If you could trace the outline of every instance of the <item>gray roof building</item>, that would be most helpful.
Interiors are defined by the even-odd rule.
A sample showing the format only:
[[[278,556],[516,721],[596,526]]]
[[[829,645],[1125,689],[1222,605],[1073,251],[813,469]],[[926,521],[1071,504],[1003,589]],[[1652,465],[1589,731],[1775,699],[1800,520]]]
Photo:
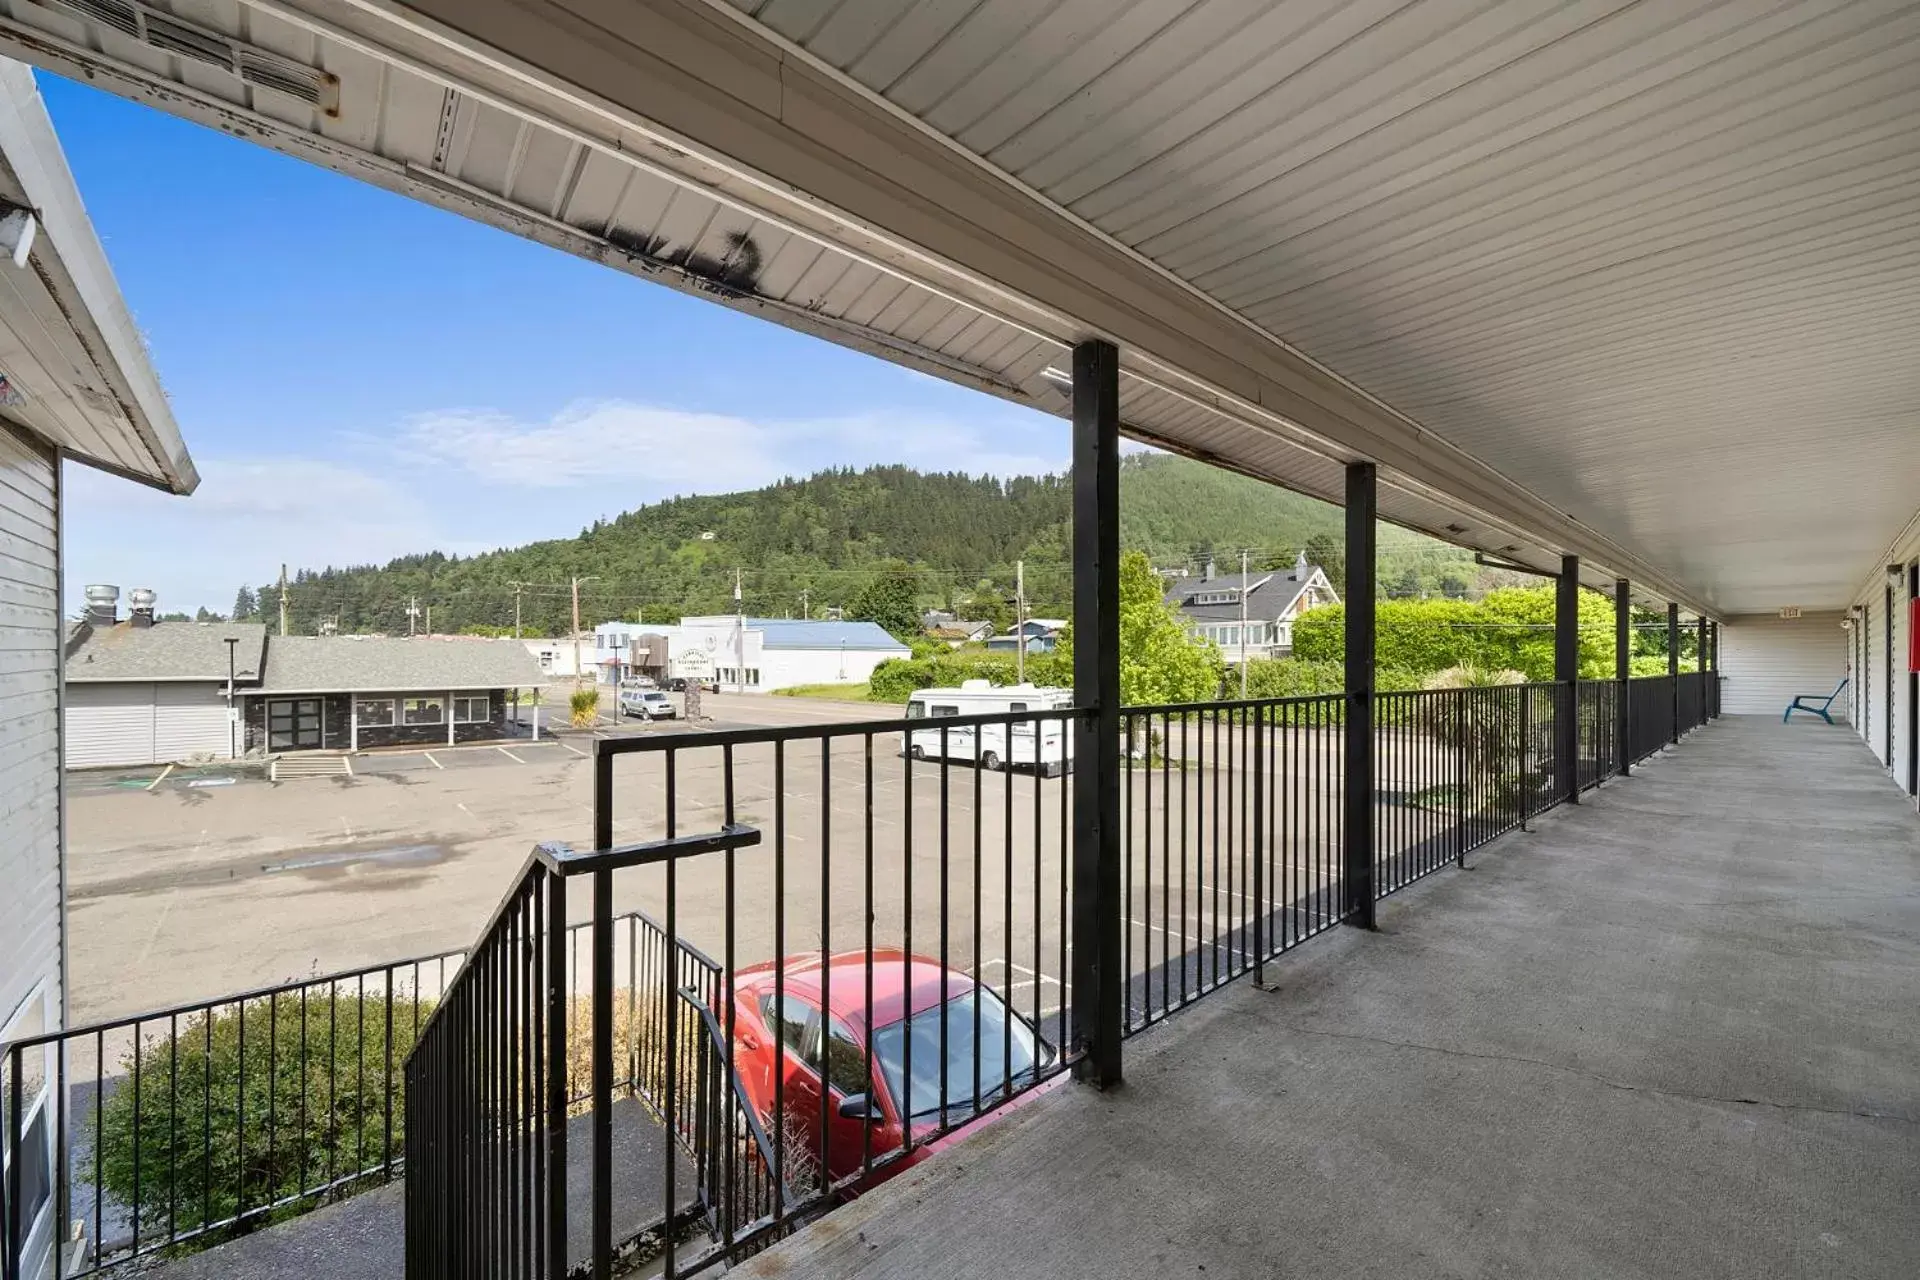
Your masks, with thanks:
[[[1215,574],[1211,562],[1202,576],[1174,578],[1165,589],[1165,601],[1193,621],[1236,622],[1241,616],[1243,595],[1248,618],[1271,620],[1289,616],[1304,593],[1317,586],[1325,604],[1338,599],[1320,569],[1307,563],[1303,554],[1291,569],[1260,570],[1245,574]]]
[[[64,675],[69,683],[114,682],[225,682],[229,674],[228,638],[239,638],[233,652],[236,682],[246,686],[258,681],[261,674],[267,627],[258,623],[139,622],[124,619],[105,626],[84,620],[69,628]]]
[[[273,636],[268,642],[265,678],[254,693],[443,692],[447,690],[534,687],[549,681],[523,643],[519,640],[444,636],[406,638]]]

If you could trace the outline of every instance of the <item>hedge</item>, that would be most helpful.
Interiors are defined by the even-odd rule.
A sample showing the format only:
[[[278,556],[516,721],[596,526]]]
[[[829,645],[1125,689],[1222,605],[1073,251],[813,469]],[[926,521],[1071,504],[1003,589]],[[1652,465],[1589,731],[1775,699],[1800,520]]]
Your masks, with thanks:
[[[1453,600],[1383,600],[1376,603],[1376,659],[1381,666],[1426,674],[1457,667],[1518,670],[1534,682],[1554,679],[1555,592],[1550,586],[1495,589],[1477,602]],[[1585,589],[1579,593],[1579,673],[1582,678],[1611,678],[1614,673],[1614,606],[1607,598]],[[1336,604],[1310,610],[1292,623],[1293,658],[1312,663],[1344,660],[1344,607]]]
[[[913,692],[927,688],[957,687],[967,679],[984,679],[997,687],[1017,683],[1018,665],[1016,657],[986,652],[951,651],[925,658],[888,659],[875,667],[868,683],[872,701],[905,704]],[[1029,654],[1025,667],[1029,684],[1071,686],[1071,673],[1056,654]]]
[[[183,1022],[177,1034],[148,1038],[138,1048],[137,1088],[134,1049],[122,1061],[123,1079],[104,1100],[96,1141],[104,1186],[113,1199],[137,1210],[144,1229],[186,1233],[333,1181],[381,1168],[389,1154],[399,1159],[404,1139],[403,1064],[433,1003],[397,993],[392,1000],[392,1045],[389,1053],[386,998],[379,994],[328,996],[324,988],[302,999],[295,994],[245,1003],[244,1074],[241,1005]],[[391,1097],[391,1148],[388,1144],[389,1092]]]

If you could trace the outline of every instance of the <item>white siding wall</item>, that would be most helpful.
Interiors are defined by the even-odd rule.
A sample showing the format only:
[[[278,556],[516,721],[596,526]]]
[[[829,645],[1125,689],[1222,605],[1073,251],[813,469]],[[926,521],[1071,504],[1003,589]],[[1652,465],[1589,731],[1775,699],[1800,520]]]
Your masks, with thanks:
[[[149,682],[122,682],[102,683],[79,682],[68,685],[65,709],[65,764],[70,768],[150,764],[155,758],[155,686]]]
[[[154,755],[158,762],[177,762],[200,756],[229,757],[232,743],[223,683],[156,683],[155,689]]]
[[[60,1009],[62,907],[60,777],[60,631],[57,464],[52,454],[0,425],[0,833],[0,987],[0,1023],[43,982],[55,1010]]]
[[[1909,722],[1915,717],[1907,669],[1909,568],[1920,558],[1920,514],[1916,514],[1897,544],[1891,548],[1857,590],[1853,607],[1864,610],[1862,682],[1863,697],[1858,705],[1858,730],[1874,755],[1881,760],[1903,792],[1908,786],[1910,771],[1908,743]],[[1886,563],[1903,566],[1897,577],[1884,572]],[[1887,623],[1892,622],[1893,652],[1888,654]],[[1887,586],[1893,587],[1893,609],[1887,610]],[[1889,726],[1893,736],[1890,756],[1888,749]]]
[[[858,683],[868,680],[879,663],[893,657],[910,657],[912,652],[904,648],[894,653],[858,650],[842,653],[838,650],[765,648],[758,654],[760,682],[754,689],[768,691],[804,685],[845,682]]]
[[[1736,616],[1726,619],[1721,628],[1721,671],[1727,678],[1723,686],[1723,713],[1781,715],[1795,696],[1804,694],[1824,697],[1847,672],[1850,634],[1842,628],[1843,613],[1809,613],[1790,621],[1767,615]],[[1844,694],[1830,708],[1837,721],[1849,710],[1851,699]]]

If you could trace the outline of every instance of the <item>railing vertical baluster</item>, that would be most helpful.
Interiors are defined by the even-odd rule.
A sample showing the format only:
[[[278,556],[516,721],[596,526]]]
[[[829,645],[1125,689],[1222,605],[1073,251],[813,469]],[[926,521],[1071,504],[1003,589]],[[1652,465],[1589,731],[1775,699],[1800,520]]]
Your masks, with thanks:
[[[1253,757],[1252,822],[1252,940],[1254,983],[1263,986],[1267,908],[1265,898],[1266,877],[1264,864],[1266,821],[1265,808],[1266,790],[1265,767],[1266,755],[1264,709],[1249,713],[1254,725],[1252,748]]]

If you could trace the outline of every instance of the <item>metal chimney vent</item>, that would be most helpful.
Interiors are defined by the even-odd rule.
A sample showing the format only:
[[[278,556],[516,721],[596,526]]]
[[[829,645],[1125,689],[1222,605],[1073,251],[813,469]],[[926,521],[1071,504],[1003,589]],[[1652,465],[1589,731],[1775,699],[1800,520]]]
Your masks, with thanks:
[[[97,626],[113,626],[117,620],[118,586],[107,584],[91,584],[85,587],[86,620]]]

